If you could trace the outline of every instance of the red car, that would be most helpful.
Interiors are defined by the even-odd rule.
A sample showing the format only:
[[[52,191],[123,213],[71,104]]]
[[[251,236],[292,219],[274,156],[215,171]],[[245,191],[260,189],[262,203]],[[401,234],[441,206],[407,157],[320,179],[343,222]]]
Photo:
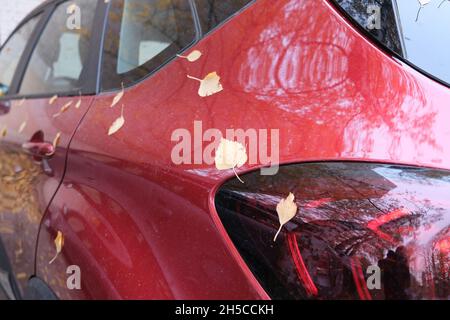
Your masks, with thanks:
[[[450,46],[446,40],[450,26],[450,3],[435,1],[278,0],[98,0],[49,1],[35,9],[17,28],[0,50],[0,288],[12,299],[450,299]]]

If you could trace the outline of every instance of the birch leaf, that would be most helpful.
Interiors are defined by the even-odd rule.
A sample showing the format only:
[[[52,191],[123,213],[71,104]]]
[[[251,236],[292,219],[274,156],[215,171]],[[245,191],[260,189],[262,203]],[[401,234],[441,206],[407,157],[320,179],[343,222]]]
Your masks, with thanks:
[[[55,153],[60,141],[61,137],[61,132],[58,132],[55,137],[52,144],[53,146],[53,152],[48,153],[47,156],[51,156]]]
[[[223,89],[223,87],[220,82],[220,76],[218,76],[217,72],[211,72],[203,79],[196,78],[188,75],[187,77],[191,79],[196,80],[200,82],[200,86],[198,92],[199,96],[204,97],[210,96],[217,93],[221,92]]]
[[[247,161],[248,159],[245,147],[241,143],[229,140],[222,138],[219,145],[215,155],[215,165],[218,170],[224,170],[233,169],[236,176],[242,183],[244,183],[237,174],[235,168],[243,166]]]
[[[20,99],[20,103],[19,101],[18,106],[22,106],[24,104],[26,100],[24,97],[21,101]]]
[[[56,250],[56,253],[52,260],[48,263],[51,264],[52,264],[56,259],[61,252],[64,245],[64,237],[61,231],[59,231],[58,230],[57,235],[54,241]]]
[[[50,98],[49,103],[51,105],[55,102],[58,97],[59,96],[55,95],[54,96]]]
[[[112,108],[119,103],[122,98],[123,98],[124,94],[124,88],[123,83],[121,85],[122,87],[121,91],[117,94],[116,95],[114,98],[112,103],[110,107]]]
[[[53,115],[54,119],[55,118],[59,116],[65,112],[69,109],[73,102],[74,101],[71,101],[62,106],[59,112]]]
[[[114,134],[120,130],[123,126],[125,124],[125,120],[123,114],[123,106],[122,104],[122,109],[121,116],[115,120],[109,129],[108,134],[110,136]]]
[[[185,56],[181,55],[177,55],[178,57],[186,59],[190,62],[194,62],[198,60],[202,55],[202,53],[198,50],[193,50],[189,55]]]
[[[0,132],[0,137],[3,138],[7,135],[7,129],[5,126]]]
[[[273,241],[275,242],[283,226],[293,218],[295,217],[297,210],[297,206],[294,201],[294,195],[290,192],[288,196],[286,199],[281,199],[279,203],[277,204],[276,209],[279,218],[280,226],[275,236]]]
[[[25,128],[27,124],[27,122],[25,121],[23,122],[22,123],[19,128],[18,132],[21,133],[22,133]]]

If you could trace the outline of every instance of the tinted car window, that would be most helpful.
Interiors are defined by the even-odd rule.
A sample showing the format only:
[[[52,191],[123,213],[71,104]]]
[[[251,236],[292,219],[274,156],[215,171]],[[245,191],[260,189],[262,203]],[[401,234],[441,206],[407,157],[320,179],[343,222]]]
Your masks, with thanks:
[[[3,47],[0,53],[0,96],[8,94],[16,69],[29,39],[42,15],[38,15],[29,20],[14,33]]]
[[[111,2],[109,14],[107,31],[103,53],[102,86],[104,90],[119,88],[124,85],[134,82],[146,76],[157,69],[172,58],[195,40],[195,26],[190,5],[188,0],[116,0]]]
[[[62,93],[66,92],[77,91],[81,89],[83,81],[82,77],[88,62],[92,29],[97,2],[90,0],[75,0],[77,1],[64,2],[56,8],[43,32],[33,53],[22,82],[20,89],[20,94],[29,94]]]
[[[427,1],[395,0],[334,0],[353,20],[372,34],[380,43],[417,67],[448,84],[450,84],[450,44],[448,37],[450,30],[450,1]]]
[[[217,0],[196,0],[196,5],[202,28],[203,33],[208,32],[217,26],[222,22],[245,7],[249,3],[255,0],[233,0],[229,1]]]

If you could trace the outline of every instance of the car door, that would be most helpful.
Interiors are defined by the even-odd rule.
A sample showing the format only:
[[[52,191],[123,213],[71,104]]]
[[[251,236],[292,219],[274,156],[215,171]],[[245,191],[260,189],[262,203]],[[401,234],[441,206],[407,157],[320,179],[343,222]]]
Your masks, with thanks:
[[[258,296],[252,285],[243,275],[216,229],[213,221],[205,210],[208,189],[195,172],[173,165],[170,155],[170,134],[174,128],[192,127],[193,119],[210,116],[203,111],[216,97],[202,101],[197,93],[199,85],[185,75],[201,77],[217,65],[205,56],[193,63],[176,55],[189,55],[198,36],[191,8],[192,0],[112,0],[110,4],[107,29],[103,48],[102,92],[96,99],[76,133],[69,154],[66,176],[43,220],[38,245],[37,276],[45,280],[60,299],[157,299],[210,298],[253,298]],[[217,17],[204,24],[205,32],[242,8],[249,1],[236,1],[225,6],[220,2],[206,10],[206,1],[199,1],[199,6],[206,15]],[[55,237],[60,231],[64,238],[64,247],[53,264],[47,263],[55,254]],[[122,127],[112,125],[122,115],[126,121]],[[186,199],[189,195],[198,200],[190,201]]]
[[[97,9],[97,1],[76,0],[74,1],[56,1],[40,8],[18,29],[1,50],[0,55],[0,77],[4,94],[0,102],[0,236],[5,251],[3,267],[3,287],[9,287],[9,297],[13,298],[11,293],[16,285],[15,298],[23,295],[29,278],[34,275],[36,242],[41,221],[45,211],[63,178],[65,167],[67,150],[74,132],[93,100],[96,89],[96,69],[99,38],[101,34],[94,32],[96,16],[101,18],[103,7],[102,3]],[[11,61],[17,62],[12,66]]]

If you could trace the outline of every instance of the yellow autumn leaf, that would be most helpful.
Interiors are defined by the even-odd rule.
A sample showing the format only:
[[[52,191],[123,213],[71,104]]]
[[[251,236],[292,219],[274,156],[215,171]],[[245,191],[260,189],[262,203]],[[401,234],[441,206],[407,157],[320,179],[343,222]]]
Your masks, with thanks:
[[[279,233],[281,232],[283,225],[290,221],[293,217],[294,218],[297,212],[297,206],[294,201],[295,196],[291,193],[289,193],[288,197],[285,199],[281,199],[279,203],[277,204],[276,209],[279,218],[280,226],[275,236],[273,241],[275,242]]]
[[[56,250],[56,253],[52,260],[48,263],[51,264],[56,260],[56,259],[61,252],[64,245],[64,236],[62,232],[58,230],[57,235],[54,241]]]
[[[6,137],[7,133],[7,129],[5,126],[0,132],[0,137],[2,138]]]
[[[115,120],[108,130],[108,135],[110,136],[114,134],[120,130],[123,126],[125,124],[125,120],[123,114],[123,104],[122,107],[121,116]]]
[[[217,72],[211,72],[203,79],[196,78],[189,75],[187,77],[190,79],[196,80],[200,82],[200,86],[198,92],[199,96],[204,97],[210,96],[220,92],[224,89],[220,82],[220,76],[218,76]]]
[[[75,106],[76,109],[79,109],[81,105],[82,101],[83,100],[79,99]]]
[[[18,106],[21,106],[25,103],[26,99],[24,97],[23,99],[19,101]]]
[[[53,152],[51,152],[45,155],[50,156],[51,156],[55,153],[58,146],[60,142],[61,136],[61,132],[58,132],[53,140],[53,144],[52,142],[53,148]]]
[[[53,115],[54,119],[55,118],[59,116],[65,112],[69,109],[73,102],[74,101],[71,101],[62,106],[59,112]]]
[[[229,140],[222,138],[216,152],[215,157],[215,165],[218,170],[224,170],[233,169],[236,176],[242,183],[244,183],[237,174],[235,168],[238,167],[238,168],[242,166],[247,162],[248,158],[245,147],[241,143],[234,141]]]
[[[59,96],[55,95],[54,96],[50,98],[49,103],[51,105],[55,102],[58,97]]]
[[[202,55],[202,53],[198,50],[193,50],[189,55],[185,56],[181,55],[177,55],[178,57],[186,59],[190,62],[194,62],[198,60]]]
[[[116,105],[117,105],[118,101],[119,103],[122,98],[123,98],[124,94],[124,88],[123,83],[121,84],[122,88],[120,92],[116,94],[110,107],[112,108]]]
[[[20,126],[18,132],[21,133],[22,133],[25,128],[27,124],[27,121],[24,121]]]

